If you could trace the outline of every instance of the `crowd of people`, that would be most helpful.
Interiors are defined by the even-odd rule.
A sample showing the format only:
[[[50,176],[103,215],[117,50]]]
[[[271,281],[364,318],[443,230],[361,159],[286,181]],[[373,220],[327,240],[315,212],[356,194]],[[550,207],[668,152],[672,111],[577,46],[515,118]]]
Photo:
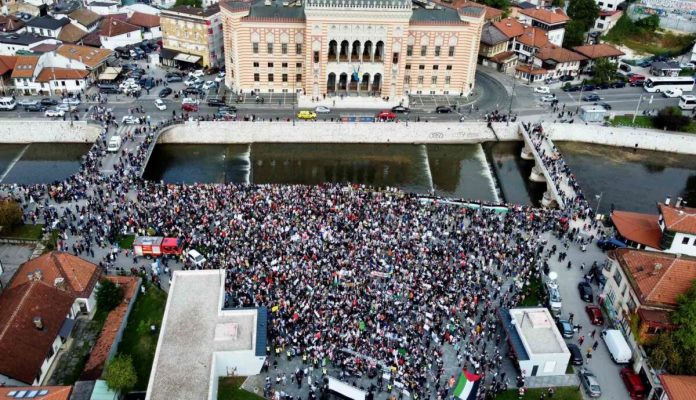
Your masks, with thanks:
[[[58,248],[94,259],[96,248],[111,248],[122,234],[153,234],[181,238],[187,248],[197,249],[207,257],[206,267],[226,269],[226,307],[267,307],[270,312],[267,373],[276,374],[286,360],[300,359],[318,374],[310,386],[314,393],[324,385],[327,374],[340,377],[372,393],[406,393],[414,399],[446,398],[452,394],[452,370],[466,369],[482,375],[481,399],[509,385],[500,369],[503,356],[495,311],[516,306],[524,299],[526,284],[533,278],[540,278],[551,252],[543,238],[546,232],[562,238],[568,234],[567,218],[589,216],[591,211],[559,153],[545,154],[539,143],[545,137],[541,126],[525,126],[555,179],[566,179],[579,196],[563,199],[570,207],[563,211],[509,205],[506,212],[491,207],[423,198],[391,188],[376,189],[358,185],[324,184],[315,186],[215,184],[176,185],[141,180],[140,175],[159,128],[173,121],[139,126],[130,140],[140,140],[133,150],[123,150],[110,173],[101,172],[108,137],[117,121],[105,108],[99,108],[94,119],[106,129],[82,161],[80,171],[64,181],[47,185],[7,186],[2,190],[23,203],[26,222],[44,222],[47,229],[58,229]],[[107,272],[134,267],[116,264],[116,253],[110,250],[98,262]]]

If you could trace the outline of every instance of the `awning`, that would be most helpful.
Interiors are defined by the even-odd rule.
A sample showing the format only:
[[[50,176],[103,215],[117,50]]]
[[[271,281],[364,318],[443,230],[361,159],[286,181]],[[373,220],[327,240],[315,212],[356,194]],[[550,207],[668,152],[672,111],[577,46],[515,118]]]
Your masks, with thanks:
[[[183,53],[179,53],[181,54],[176,55],[173,59],[177,61],[180,61],[194,64],[198,62],[201,58],[200,56],[191,55]]]
[[[121,73],[122,69],[121,67],[107,67],[99,76],[99,80],[108,81],[112,81],[116,79],[120,73]]]

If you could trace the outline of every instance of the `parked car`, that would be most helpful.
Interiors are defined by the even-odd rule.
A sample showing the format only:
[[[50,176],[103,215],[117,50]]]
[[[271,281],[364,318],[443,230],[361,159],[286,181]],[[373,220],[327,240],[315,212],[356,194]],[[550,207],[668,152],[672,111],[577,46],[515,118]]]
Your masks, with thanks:
[[[401,105],[397,105],[397,106],[392,107],[391,111],[395,113],[407,113],[411,110],[409,108]]]
[[[683,93],[683,91],[681,89],[677,88],[675,89],[669,89],[664,91],[663,94],[664,97],[671,98],[680,97]]]
[[[200,100],[186,97],[188,98],[186,98],[182,99],[182,105],[187,104],[193,104],[197,105],[200,104]]]
[[[203,95],[204,93],[200,88],[194,87],[189,87],[183,90],[184,94],[189,95]]]
[[[696,66],[694,63],[690,62],[686,63],[682,63],[680,64],[680,68],[687,69],[695,69],[696,67]]]
[[[24,106],[35,105],[39,103],[37,100],[24,98],[17,101],[17,105]]]
[[[557,322],[557,326],[561,334],[564,338],[572,338],[574,334],[573,326],[572,325],[569,321],[565,320],[558,320]]]
[[[24,110],[27,112],[41,112],[46,110],[46,107],[42,105],[38,104],[32,104],[34,105],[29,105],[24,107]]]
[[[317,116],[318,115],[314,112],[307,110],[302,110],[298,112],[297,117],[298,119],[302,119],[306,120],[315,119]]]
[[[136,124],[140,123],[140,120],[136,117],[131,115],[127,115],[122,117],[122,123],[127,125]]]
[[[188,112],[197,112],[199,108],[198,105],[199,104],[191,103],[185,103],[183,104],[182,105],[182,110]]]
[[[620,375],[628,392],[631,399],[634,400],[643,400],[646,396],[646,391],[642,381],[638,375],[630,368],[621,368]]]
[[[76,106],[80,104],[80,100],[75,97],[67,97],[62,100],[63,104],[75,105]]]
[[[612,82],[610,85],[611,88],[623,88],[626,86],[626,82],[622,80],[619,80]]]
[[[379,120],[394,121],[392,120],[396,119],[396,114],[390,111],[385,110],[380,112],[375,117]]]
[[[205,81],[202,86],[203,90],[207,90],[218,87],[218,83],[214,81]]]
[[[163,111],[167,109],[167,107],[163,100],[158,98],[154,102],[155,106],[158,110]]]
[[[606,82],[607,83],[603,83],[596,85],[596,89],[601,90],[609,89],[611,87],[610,83]]]
[[[628,79],[630,87],[631,86],[642,86],[642,85],[646,78],[645,76],[638,74],[632,74]]]
[[[182,82],[183,80],[183,78],[181,76],[177,75],[173,75],[169,76],[166,76],[165,79],[168,83],[177,82]]]
[[[583,281],[578,284],[578,288],[581,299],[586,302],[590,302],[590,304],[593,300],[593,292],[591,287],[589,283]]]
[[[201,84],[204,82],[200,79],[195,77],[189,77],[188,79],[184,81],[184,85],[189,86],[190,86],[197,84]]]
[[[223,99],[217,98],[209,98],[207,101],[207,105],[213,107],[219,107],[224,106],[227,104],[226,103]]]
[[[198,69],[198,70],[191,71],[189,74],[189,76],[197,78],[199,78],[205,75],[204,71],[202,69]]]
[[[583,365],[584,361],[581,350],[580,349],[577,345],[570,343],[566,345],[570,353],[570,363],[573,365]]]
[[[219,112],[237,112],[237,107],[235,106],[221,106],[216,110]]]
[[[613,107],[609,104],[605,102],[602,102],[597,104],[602,107],[606,110],[611,110],[612,108]]]
[[[617,239],[613,238],[608,238],[606,239],[602,239],[597,242],[597,246],[601,249],[605,251],[612,250],[619,248],[623,248],[628,246],[623,242]]]
[[[559,80],[563,82],[568,82],[574,80],[574,77],[570,75],[564,75],[560,77]]]
[[[328,107],[324,106],[319,105],[321,106],[317,106],[314,111],[317,113],[330,113],[331,111],[332,110]]]
[[[215,80],[215,82],[220,82],[224,81],[225,75],[226,75],[225,72],[220,72],[216,75]]]
[[[65,112],[73,112],[77,110],[77,107],[73,105],[65,104],[59,104],[54,108],[57,110],[61,110]]]
[[[619,69],[622,71],[629,72],[631,71],[631,67],[627,64],[621,63],[619,63]]]
[[[604,324],[604,320],[603,315],[601,310],[598,306],[594,305],[586,305],[585,309],[592,325],[601,326]]]
[[[99,93],[108,94],[117,94],[121,92],[121,90],[118,86],[111,84],[103,84],[98,86],[99,90]]]
[[[591,92],[595,90],[596,88],[596,86],[592,84],[583,84],[581,90],[584,92]]]
[[[56,117],[62,117],[65,115],[65,111],[61,110],[54,109],[50,109],[45,111],[44,115],[47,117],[55,118]]]
[[[164,98],[170,95],[173,91],[171,88],[168,87],[161,89],[158,95],[160,98]]]
[[[538,86],[540,87],[536,87],[533,89],[534,93],[550,94],[550,88],[547,86]]]
[[[580,382],[586,393],[590,397],[601,397],[601,388],[595,375],[586,368],[580,368],[578,372]]]
[[[228,111],[219,111],[214,114],[215,119],[224,120],[228,120],[236,118],[236,114],[233,113]]]
[[[582,100],[587,102],[598,101],[601,99],[599,95],[595,94],[590,94],[582,97]]]
[[[573,92],[580,91],[581,87],[578,85],[570,85],[568,86],[564,86],[562,89],[563,91],[568,92]]]
[[[436,113],[451,113],[452,111],[452,109],[448,106],[437,106],[435,110]]]
[[[55,99],[47,98],[43,98],[42,100],[41,98],[40,104],[46,106],[51,106],[59,104],[57,103],[59,102]]]
[[[557,100],[555,95],[545,95],[541,97],[541,101],[544,102],[552,102],[556,100]]]

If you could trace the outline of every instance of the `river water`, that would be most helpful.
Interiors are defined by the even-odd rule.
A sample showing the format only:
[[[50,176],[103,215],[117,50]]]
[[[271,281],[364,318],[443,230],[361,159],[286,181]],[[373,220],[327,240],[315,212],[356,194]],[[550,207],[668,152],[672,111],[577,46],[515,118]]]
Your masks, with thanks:
[[[80,166],[81,157],[87,153],[92,144],[76,143],[65,144],[43,143],[33,144],[0,144],[0,175],[6,175],[2,183],[7,184],[13,183],[24,184],[49,183],[64,179],[77,172]]]

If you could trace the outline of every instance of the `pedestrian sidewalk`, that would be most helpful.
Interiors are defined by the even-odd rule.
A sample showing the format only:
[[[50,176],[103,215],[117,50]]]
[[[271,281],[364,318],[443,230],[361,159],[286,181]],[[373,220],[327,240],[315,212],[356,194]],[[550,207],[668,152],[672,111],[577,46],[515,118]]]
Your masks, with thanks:
[[[298,95],[298,108],[314,108],[318,106],[323,106],[331,108],[362,109],[369,109],[390,108],[398,105],[409,106],[409,101],[407,97],[399,97],[391,98],[387,101],[379,97],[355,96],[335,96],[319,97],[319,101],[312,101],[312,96]]]

